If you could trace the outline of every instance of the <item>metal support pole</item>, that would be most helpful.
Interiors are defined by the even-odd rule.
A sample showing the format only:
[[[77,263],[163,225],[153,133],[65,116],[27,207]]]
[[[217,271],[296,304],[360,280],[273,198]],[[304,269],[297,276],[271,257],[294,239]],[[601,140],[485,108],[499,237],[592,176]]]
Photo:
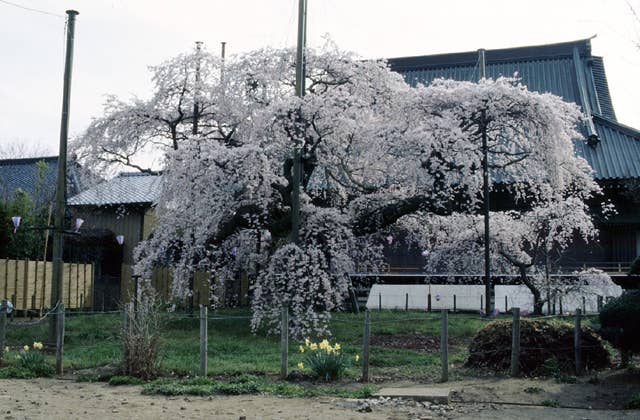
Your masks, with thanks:
[[[300,188],[302,172],[301,149],[303,139],[296,137],[294,146],[292,176],[291,208],[292,218],[291,240],[296,243],[299,241],[300,217]],[[306,26],[307,0],[299,0],[298,30],[296,63],[296,96],[303,98],[305,90],[305,60],[306,38]],[[303,134],[296,131],[296,136]]]

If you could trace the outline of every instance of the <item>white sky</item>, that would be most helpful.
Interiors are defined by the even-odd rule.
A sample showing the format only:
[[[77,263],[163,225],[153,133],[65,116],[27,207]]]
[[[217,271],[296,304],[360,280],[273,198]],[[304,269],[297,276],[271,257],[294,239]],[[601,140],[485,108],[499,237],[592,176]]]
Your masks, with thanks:
[[[619,121],[640,129],[640,82],[640,51],[633,43],[640,40],[640,25],[636,24],[625,0],[537,0],[533,1],[499,0],[476,1],[472,0],[309,0],[308,41],[310,46],[321,46],[323,34],[329,34],[341,49],[353,51],[365,58],[394,57],[512,47],[570,41],[598,35],[592,42],[594,54],[603,56],[615,108]],[[192,48],[196,40],[204,41],[209,50],[219,51],[220,41],[226,41],[228,54],[269,46],[281,47],[295,44],[298,0],[5,0],[24,6],[63,15],[65,10],[72,8],[80,12],[77,20],[70,121],[71,135],[79,134],[96,115],[100,117],[105,94],[115,94],[123,98],[148,95],[151,87],[147,67]],[[63,67],[64,19],[21,9],[2,2],[0,8],[0,143],[21,142],[56,154],[59,134]],[[631,1],[640,12],[640,0]]]

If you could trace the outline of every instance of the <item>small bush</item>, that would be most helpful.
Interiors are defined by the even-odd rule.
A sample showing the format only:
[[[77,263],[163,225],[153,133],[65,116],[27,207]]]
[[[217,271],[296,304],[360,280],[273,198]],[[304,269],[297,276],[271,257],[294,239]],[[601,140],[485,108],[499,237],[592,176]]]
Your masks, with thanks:
[[[540,374],[552,376],[563,382],[570,382],[571,378],[563,373],[573,373],[575,364],[574,359],[574,326],[564,322],[547,322],[540,320],[521,320],[521,337],[520,370],[523,374]],[[477,368],[487,368],[499,372],[507,372],[510,366],[512,321],[495,321],[488,324],[478,332],[471,342],[466,366]],[[601,339],[591,328],[582,326],[583,361],[585,369],[600,369],[606,367],[610,364],[609,354],[605,348]]]
[[[640,393],[636,393],[626,405],[625,408],[628,409],[640,409]]]
[[[158,354],[160,334],[160,322],[161,306],[153,296],[141,296],[137,298],[136,311],[129,311],[128,325],[123,326],[122,335],[124,352],[123,357],[123,370],[125,375],[147,380],[157,377],[159,366],[159,358]]]
[[[134,377],[130,376],[114,376],[109,379],[109,385],[113,386],[130,385],[140,385],[144,383],[144,381],[139,378]]]
[[[305,340],[305,345],[300,347],[301,354],[304,354],[303,362],[299,363],[298,366],[301,370],[306,367],[311,370],[316,377],[325,381],[335,380],[341,378],[347,366],[347,361],[341,349],[340,345],[336,343],[332,346],[326,339],[318,344]]]
[[[624,352],[640,353],[640,323],[637,322],[640,317],[640,290],[634,290],[628,291],[619,297],[612,300],[603,307],[600,313],[601,334],[604,338],[611,342],[614,347]]]
[[[640,275],[640,256],[638,256],[631,262],[629,272],[630,275]]]
[[[526,393],[533,394],[538,394],[543,392],[544,390],[543,388],[533,386],[535,387],[528,387],[524,389],[525,394]]]
[[[546,407],[551,407],[555,408],[560,406],[559,401],[551,399],[543,400],[541,404]]]

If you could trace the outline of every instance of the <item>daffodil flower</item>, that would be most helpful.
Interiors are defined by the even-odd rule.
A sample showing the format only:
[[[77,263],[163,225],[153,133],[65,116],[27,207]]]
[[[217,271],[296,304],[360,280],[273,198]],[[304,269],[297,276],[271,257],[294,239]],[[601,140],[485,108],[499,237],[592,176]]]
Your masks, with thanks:
[[[303,346],[301,345],[300,344],[299,349],[300,353],[304,353],[304,349],[305,350]]]
[[[4,349],[4,352],[9,352],[10,350],[10,349],[7,345]]]
[[[27,345],[26,344],[23,348],[24,351],[29,351],[29,346]]]
[[[298,369],[302,369],[300,370],[304,369],[304,365],[303,362],[299,362],[297,365]]]
[[[360,356],[356,354],[355,357],[355,361],[358,362],[360,358],[358,357]]]

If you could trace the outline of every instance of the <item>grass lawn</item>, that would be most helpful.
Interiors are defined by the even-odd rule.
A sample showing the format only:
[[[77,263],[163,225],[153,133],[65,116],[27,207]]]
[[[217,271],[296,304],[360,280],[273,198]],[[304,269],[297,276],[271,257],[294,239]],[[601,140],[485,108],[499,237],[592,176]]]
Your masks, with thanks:
[[[371,325],[370,376],[373,382],[410,380],[424,382],[433,382],[439,379],[441,366],[439,350],[440,314],[420,311],[371,311]],[[209,316],[226,319],[209,319],[208,364],[208,375],[217,379],[249,374],[261,377],[275,377],[280,371],[280,336],[251,335],[247,309],[217,311]],[[117,314],[69,315],[66,320],[64,365],[67,372],[119,363],[122,351],[119,335],[123,317]],[[166,376],[195,377],[199,370],[199,319],[187,317],[183,314],[167,314],[163,326],[160,354],[161,369]],[[332,337],[327,337],[332,343],[338,342],[354,362],[347,370],[343,384],[353,384],[360,376],[360,365],[352,358],[357,354],[362,355],[363,314],[335,313],[331,323]],[[449,314],[449,348],[450,378],[455,379],[468,373],[461,367],[466,359],[467,346],[473,335],[489,321],[476,314],[457,314]],[[37,341],[46,341],[48,327],[46,323],[24,328],[9,327],[6,344],[15,348]],[[289,372],[300,371],[296,366],[303,359],[298,349],[301,341],[289,338]],[[428,341],[427,345],[415,344],[415,338]],[[393,342],[399,337],[406,341]],[[326,337],[310,337],[319,340]],[[507,314],[499,318],[510,318]]]

